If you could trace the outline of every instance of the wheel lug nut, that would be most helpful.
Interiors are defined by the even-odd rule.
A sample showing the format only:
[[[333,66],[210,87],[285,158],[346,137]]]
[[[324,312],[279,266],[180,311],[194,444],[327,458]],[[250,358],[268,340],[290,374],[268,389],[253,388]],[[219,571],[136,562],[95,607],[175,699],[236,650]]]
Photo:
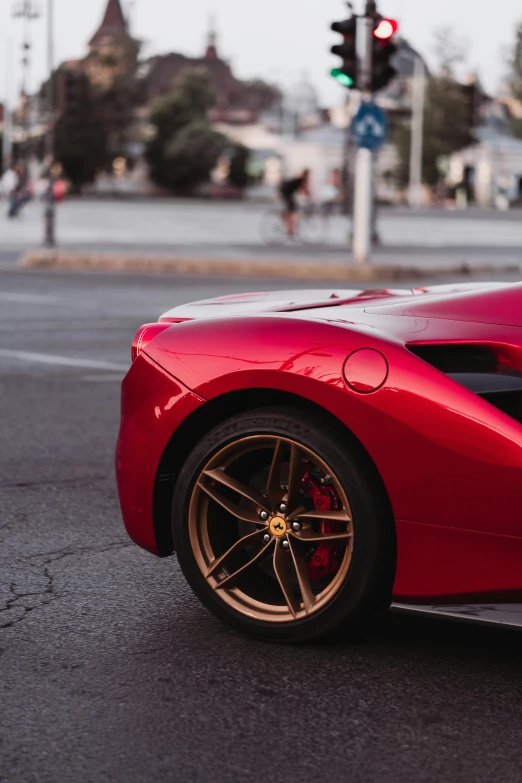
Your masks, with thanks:
[[[300,531],[302,526],[300,522],[296,521],[293,521],[291,525],[293,531],[296,532]]]
[[[263,521],[268,521],[269,517],[268,511],[262,510],[259,514],[260,519]]]
[[[285,502],[281,502],[283,503],[280,503],[279,508],[280,513],[286,513],[287,509],[287,505]]]
[[[268,534],[264,534],[263,539],[263,540],[265,543],[269,543],[271,539],[271,538],[270,534],[266,533]]]
[[[289,551],[290,545],[288,541],[288,540],[284,540],[282,543],[282,548]]]

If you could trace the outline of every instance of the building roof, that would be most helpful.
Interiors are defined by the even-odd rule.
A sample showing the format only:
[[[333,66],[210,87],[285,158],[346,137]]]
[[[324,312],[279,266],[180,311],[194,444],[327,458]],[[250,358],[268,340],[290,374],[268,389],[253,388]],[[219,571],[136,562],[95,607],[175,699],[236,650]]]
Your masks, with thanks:
[[[248,89],[245,84],[235,78],[228,63],[215,56],[206,56],[202,58],[190,58],[178,53],[169,53],[171,54],[154,56],[147,63],[148,67],[142,70],[145,89],[146,103],[150,102],[155,98],[169,92],[172,88],[173,81],[183,69],[193,67],[203,67],[207,69],[212,84],[216,92],[218,108],[236,108],[248,106],[249,100]]]
[[[123,33],[127,33],[127,23],[122,9],[120,0],[108,0],[106,11],[100,26],[90,41],[90,46],[101,44],[107,39],[113,38]]]

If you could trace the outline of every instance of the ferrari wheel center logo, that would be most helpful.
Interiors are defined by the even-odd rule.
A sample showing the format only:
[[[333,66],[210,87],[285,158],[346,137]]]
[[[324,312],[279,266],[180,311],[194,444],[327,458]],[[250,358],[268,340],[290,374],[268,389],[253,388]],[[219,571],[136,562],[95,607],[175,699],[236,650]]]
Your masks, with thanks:
[[[285,520],[279,517],[274,517],[270,522],[270,530],[273,535],[277,537],[280,537],[286,534],[287,528]]]

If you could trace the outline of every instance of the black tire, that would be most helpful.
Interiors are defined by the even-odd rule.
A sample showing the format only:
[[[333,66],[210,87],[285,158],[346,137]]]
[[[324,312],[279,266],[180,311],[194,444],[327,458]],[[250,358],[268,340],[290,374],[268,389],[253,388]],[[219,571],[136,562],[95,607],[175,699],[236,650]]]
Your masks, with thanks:
[[[215,616],[258,639],[282,643],[299,643],[356,631],[376,614],[390,607],[396,560],[395,532],[389,504],[374,468],[356,440],[348,433],[340,434],[339,424],[329,417],[308,409],[298,410],[283,406],[253,410],[237,415],[218,425],[199,441],[190,453],[178,478],[173,499],[172,515],[174,543],[181,568],[189,584],[199,599]],[[208,583],[197,564],[189,536],[188,517],[190,501],[197,478],[210,457],[228,444],[248,435],[276,435],[292,439],[315,453],[332,468],[348,497],[353,516],[354,540],[351,564],[342,585],[325,606],[307,617],[286,622],[263,622],[246,616],[225,603]]]

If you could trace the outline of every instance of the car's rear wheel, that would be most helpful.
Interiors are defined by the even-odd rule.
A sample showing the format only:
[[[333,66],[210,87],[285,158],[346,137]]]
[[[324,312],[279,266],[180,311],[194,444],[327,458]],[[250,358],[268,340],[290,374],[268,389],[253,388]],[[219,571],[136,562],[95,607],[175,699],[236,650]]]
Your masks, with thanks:
[[[390,603],[395,561],[394,533],[387,507],[354,442],[327,417],[283,408],[272,408],[239,414],[213,429],[192,450],[177,481],[173,504],[173,536],[180,564],[191,587],[207,607],[220,618],[257,637],[272,641],[299,642],[319,637],[341,628],[350,629]]]

